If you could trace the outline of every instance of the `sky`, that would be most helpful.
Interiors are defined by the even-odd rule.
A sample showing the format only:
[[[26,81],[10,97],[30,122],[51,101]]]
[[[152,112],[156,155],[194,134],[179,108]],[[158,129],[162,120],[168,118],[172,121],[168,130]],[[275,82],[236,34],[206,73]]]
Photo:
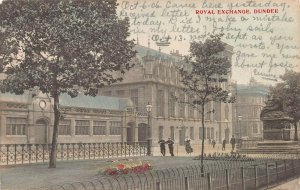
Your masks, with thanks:
[[[195,41],[203,41],[211,34],[224,33],[222,40],[228,44],[234,47],[232,60],[233,74],[232,79],[240,83],[247,84],[251,77],[264,84],[274,84],[281,81],[279,77],[287,70],[291,70],[300,71],[300,0],[261,0],[256,2],[253,0],[240,1],[228,0],[142,0],[117,0],[119,4],[117,12],[120,18],[129,17],[131,25],[130,30],[131,34],[130,38],[138,41],[139,45],[148,46],[153,49],[161,49],[162,52],[168,53],[175,50],[184,55],[188,54],[190,42]],[[236,10],[242,12],[236,15],[233,11],[231,14],[223,14],[231,10]],[[268,11],[272,13],[263,12]]]
[[[224,32],[223,41],[234,47],[234,53],[232,58],[233,74],[233,79],[239,83],[248,83],[251,76],[261,83],[270,84],[274,84],[280,81],[279,76],[283,74],[286,70],[299,70],[300,48],[300,0],[289,0],[285,1],[277,0],[246,1],[212,0],[149,0],[145,1],[131,0],[118,0],[119,4],[118,9],[118,13],[120,17],[130,17],[131,25],[131,37],[139,42],[140,45],[147,46],[150,44],[150,48],[157,49],[160,47],[162,52],[169,53],[173,50],[177,50],[184,55],[188,54],[190,41],[204,41],[209,34]],[[229,10],[241,11],[239,13],[223,14],[229,12]],[[202,14],[196,14],[197,11]]]

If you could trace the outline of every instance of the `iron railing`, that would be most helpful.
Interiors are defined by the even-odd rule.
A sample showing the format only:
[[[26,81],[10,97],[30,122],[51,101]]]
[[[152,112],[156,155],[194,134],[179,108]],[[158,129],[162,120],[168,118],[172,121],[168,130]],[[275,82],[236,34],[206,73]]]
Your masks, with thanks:
[[[129,143],[117,142],[110,143],[61,143],[57,144],[57,153],[56,157],[58,161],[69,160],[78,160],[95,159],[117,157],[121,157],[142,156],[146,155],[147,151],[147,142],[133,142]],[[51,148],[51,144],[0,144],[0,165],[25,164],[31,163],[46,162],[49,160],[49,156]]]
[[[193,190],[197,189],[206,190],[252,190],[272,187],[292,178],[298,177],[300,173],[300,159],[292,159],[290,160],[259,160],[248,162],[237,162],[233,165],[221,161],[210,167],[205,167],[204,173],[202,173],[200,165],[190,165],[185,167],[164,169],[160,170],[154,170],[141,174],[122,175],[113,177],[105,176],[100,176],[89,181],[63,184],[37,188],[34,190],[48,190],[52,189],[59,190],[112,190]],[[226,166],[223,168],[220,166]]]

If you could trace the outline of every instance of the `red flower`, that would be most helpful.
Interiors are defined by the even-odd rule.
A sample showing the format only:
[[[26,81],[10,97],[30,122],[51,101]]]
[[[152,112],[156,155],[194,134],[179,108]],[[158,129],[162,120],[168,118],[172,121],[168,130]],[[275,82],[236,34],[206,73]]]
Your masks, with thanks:
[[[125,165],[123,164],[118,164],[117,167],[120,171],[121,170],[125,168]]]

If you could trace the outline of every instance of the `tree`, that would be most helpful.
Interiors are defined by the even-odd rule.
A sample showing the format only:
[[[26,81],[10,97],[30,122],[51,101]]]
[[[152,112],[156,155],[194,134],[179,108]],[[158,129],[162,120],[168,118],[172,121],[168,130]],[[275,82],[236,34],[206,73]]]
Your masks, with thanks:
[[[22,94],[27,90],[38,88],[43,93],[49,94],[53,100],[54,122],[51,153],[50,156],[49,168],[56,168],[56,148],[58,132],[59,118],[60,118],[59,99],[60,94],[67,93],[72,97],[76,97],[80,91],[86,95],[96,96],[98,88],[117,82],[122,80],[122,74],[133,66],[129,61],[135,56],[136,52],[132,49],[134,45],[133,41],[127,40],[129,33],[128,31],[129,23],[128,19],[121,20],[116,15],[116,9],[117,5],[116,0],[92,0],[88,1],[76,0],[53,0],[49,1],[23,0],[16,0],[12,1],[3,1],[0,7],[0,72],[2,72],[7,76],[4,80],[0,82],[1,91]]]
[[[200,114],[202,123],[201,127],[202,133],[201,160],[201,172],[203,173],[204,136],[205,130],[205,115],[209,113],[214,112],[214,110],[206,110],[205,108],[208,103],[212,102],[217,102],[232,103],[235,98],[230,96],[230,92],[227,90],[222,88],[222,83],[226,83],[228,80],[228,75],[231,70],[231,64],[229,60],[226,56],[222,56],[221,53],[225,51],[225,45],[221,40],[222,34],[218,34],[210,36],[210,38],[206,39],[204,43],[200,42],[192,42],[190,46],[190,55],[186,56],[185,62],[184,66],[180,68],[181,81],[183,85],[183,91],[188,95],[189,99],[186,103],[195,108]]]
[[[299,72],[291,71],[287,71],[284,75],[280,77],[283,81],[281,83],[277,83],[275,87],[271,87],[270,90],[270,95],[275,98],[279,98],[283,103],[283,108],[286,113],[293,119],[292,122],[295,128],[294,140],[298,142],[298,123],[300,119],[300,74]]]

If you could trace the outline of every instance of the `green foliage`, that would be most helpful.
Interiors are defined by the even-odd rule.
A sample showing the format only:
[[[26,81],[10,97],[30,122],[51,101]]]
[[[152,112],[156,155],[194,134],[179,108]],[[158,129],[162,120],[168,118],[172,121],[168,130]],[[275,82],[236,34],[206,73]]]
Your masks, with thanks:
[[[109,85],[121,80],[124,73],[132,67],[129,61],[134,57],[136,53],[133,49],[134,45],[133,41],[128,41],[129,33],[128,31],[129,23],[128,19],[120,20],[116,15],[116,0],[91,0],[87,1],[77,0],[51,0],[47,1],[39,0],[4,0],[0,6],[0,72],[3,72],[6,76],[5,80],[0,81],[0,90],[3,92],[9,92],[17,94],[23,94],[25,90],[38,89],[44,93],[50,94],[53,99],[54,121],[52,144],[49,167],[52,168],[56,167],[56,147],[60,114],[59,107],[59,94],[66,93],[75,98],[81,90],[86,95],[96,96],[97,90],[105,85]]]
[[[291,71],[287,71],[281,78],[283,82],[279,83],[274,87],[271,87],[270,91],[270,95],[273,97],[278,98],[283,102],[284,107],[284,111],[286,111],[287,112],[289,116],[293,118],[294,122],[299,122],[300,118],[300,73],[298,72]]]
[[[285,112],[293,119],[293,123],[295,128],[295,132],[294,141],[298,141],[298,128],[297,124],[300,120],[300,73],[298,72],[291,71],[287,71],[281,78],[283,82],[279,83],[274,87],[270,87],[270,96],[274,98],[278,98],[282,101],[284,106],[283,107]]]
[[[73,0],[67,0],[63,1],[57,0],[45,1],[25,0],[15,0],[13,1],[3,1],[0,7],[0,71],[6,74],[7,78],[0,83],[1,87],[1,91],[7,91],[18,94],[22,94],[26,90],[37,87],[44,93],[56,94],[67,93],[73,97],[77,95],[79,89],[89,95],[96,95],[97,88],[122,80],[122,74],[131,67],[129,60],[136,55],[132,49],[135,43],[127,40],[129,23],[127,19],[123,20],[118,19],[116,15],[116,8],[117,4],[115,0],[93,0],[89,1]]]
[[[204,43],[200,42],[192,42],[190,48],[190,55],[186,57],[186,64],[180,70],[181,77],[181,81],[183,84],[185,93],[192,97],[192,101],[188,102],[190,104],[201,112],[203,106],[209,102],[213,101],[218,102],[226,102],[231,103],[234,101],[234,97],[230,97],[230,92],[227,90],[222,88],[221,85],[222,83],[226,83],[231,70],[231,64],[228,57],[222,55],[225,50],[225,44],[221,40],[221,35],[214,35],[207,39]]]
[[[190,48],[190,55],[186,57],[186,64],[180,69],[181,81],[183,85],[183,91],[188,95],[189,99],[186,103],[198,110],[201,115],[202,128],[202,132],[201,161],[201,172],[203,177],[204,175],[203,161],[204,157],[204,148],[205,122],[204,124],[205,114],[211,113],[215,110],[205,110],[205,105],[211,101],[218,102],[230,103],[234,102],[234,98],[230,96],[230,92],[227,90],[222,88],[222,83],[227,83],[231,69],[231,64],[228,58],[224,55],[225,51],[225,45],[221,40],[222,34],[218,35],[213,35],[206,39],[204,43],[200,42],[192,42]]]

